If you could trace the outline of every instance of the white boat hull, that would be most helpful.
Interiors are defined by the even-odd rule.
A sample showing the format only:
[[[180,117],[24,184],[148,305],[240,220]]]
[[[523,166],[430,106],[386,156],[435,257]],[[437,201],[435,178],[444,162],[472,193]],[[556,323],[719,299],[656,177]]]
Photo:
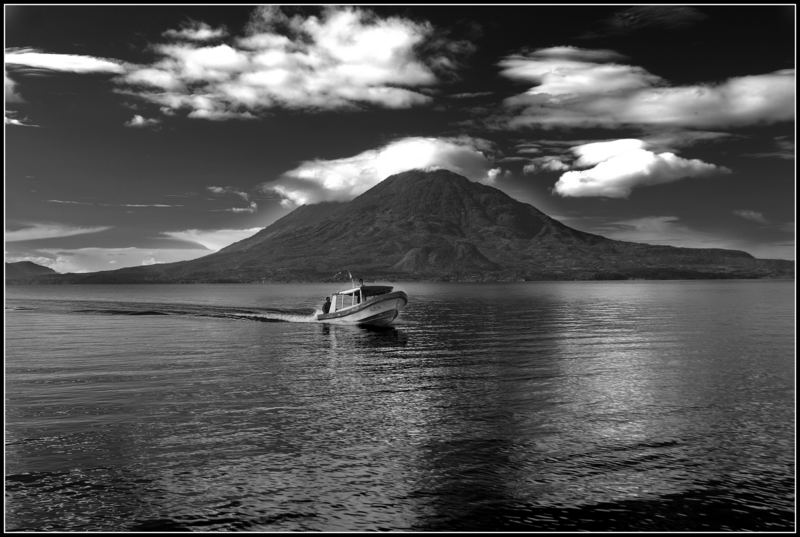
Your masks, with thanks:
[[[407,303],[407,296],[402,290],[385,294],[371,297],[359,304],[328,314],[319,314],[317,319],[323,322],[337,324],[345,324],[371,326],[389,326]]]

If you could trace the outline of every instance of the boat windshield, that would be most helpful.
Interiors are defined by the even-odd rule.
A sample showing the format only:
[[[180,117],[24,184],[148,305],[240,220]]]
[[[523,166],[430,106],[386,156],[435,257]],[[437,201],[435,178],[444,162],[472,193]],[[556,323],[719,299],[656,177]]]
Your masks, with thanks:
[[[388,293],[392,291],[393,287],[392,286],[373,285],[369,286],[362,286],[361,288],[364,298]]]
[[[333,296],[333,304],[332,311],[336,311],[359,304],[361,302],[360,291],[361,290],[355,289],[350,291],[338,293]]]

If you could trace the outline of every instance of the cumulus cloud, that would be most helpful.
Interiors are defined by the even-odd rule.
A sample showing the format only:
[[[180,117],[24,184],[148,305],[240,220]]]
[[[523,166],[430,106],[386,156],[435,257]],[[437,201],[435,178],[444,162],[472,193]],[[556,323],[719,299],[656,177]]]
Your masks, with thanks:
[[[546,49],[542,49],[525,56],[510,56],[500,62],[501,74],[512,79],[533,82],[537,84],[521,96],[511,98],[508,102],[512,104],[541,100],[545,102],[551,99],[562,102],[566,97],[582,96],[593,96],[645,88],[660,83],[661,79],[648,73],[644,68],[609,62],[613,60],[623,60],[624,57],[612,51],[579,49],[574,47],[554,47]]]
[[[20,229],[10,231],[6,230],[5,235],[6,242],[16,242],[65,237],[85,234],[98,233],[112,228],[109,226],[101,226],[87,227],[73,226],[58,224],[34,223]]]
[[[794,69],[789,69],[763,74],[735,77],[716,83],[676,86],[638,66],[622,63],[626,59],[612,51],[581,49],[570,47],[552,47],[524,55],[510,55],[499,63],[502,75],[512,79],[530,82],[535,84],[525,93],[506,99],[505,106],[514,113],[506,122],[513,127],[533,125],[544,127],[567,126],[598,126],[609,127],[625,125],[689,128],[706,128],[775,123],[794,120]]]
[[[431,98],[415,89],[436,84],[437,78],[433,69],[417,55],[418,47],[433,35],[431,25],[398,17],[380,18],[366,10],[352,7],[327,7],[320,16],[287,16],[275,5],[255,9],[247,34],[231,38],[224,43],[209,45],[204,40],[223,37],[220,29],[213,29],[200,23],[164,34],[175,41],[156,45],[152,48],[159,57],[154,63],[129,69],[118,78],[122,92],[158,104],[165,112],[185,111],[189,117],[208,119],[251,118],[273,107],[323,109],[332,109],[371,105],[392,108],[405,108],[430,102]]]
[[[499,178],[505,177],[509,177],[511,174],[511,172],[500,167],[489,169],[484,178],[477,180],[480,182],[492,186],[496,186]]]
[[[733,213],[741,218],[762,224],[767,224],[768,222],[762,213],[757,211],[751,210],[744,209],[740,210],[734,210]]]
[[[49,53],[39,51],[35,49],[25,48],[12,48],[5,51],[5,59],[6,65],[17,67],[54,71],[80,73],[98,73],[121,74],[126,71],[126,63],[119,60],[82,55]]]
[[[143,128],[155,126],[160,124],[160,121],[158,119],[150,118],[145,118],[142,116],[137,114],[132,117],[129,121],[125,122],[125,126],[136,128]]]
[[[136,87],[140,86],[143,87],[153,88],[157,90],[175,90],[186,91],[184,83],[178,73],[172,71],[166,68],[146,67],[137,67],[128,72],[122,80],[129,85]],[[150,93],[144,93],[146,96]],[[151,100],[155,100],[154,96]],[[164,96],[165,100],[168,97]]]
[[[156,58],[150,63],[137,65],[119,60],[82,55],[52,53],[31,49],[14,48],[6,50],[6,63],[18,73],[28,69],[64,72],[114,74],[118,93],[155,104],[166,116],[181,113],[189,117],[209,120],[252,119],[276,108],[323,110],[372,106],[391,108],[406,108],[430,103],[433,99],[423,90],[439,83],[439,74],[454,70],[459,59],[475,48],[470,42],[443,39],[430,24],[399,17],[381,17],[366,9],[349,6],[324,7],[319,15],[286,16],[278,5],[256,8],[244,34],[229,36],[225,28],[215,28],[199,21],[190,21],[182,27],[163,32],[164,41],[150,47]]]
[[[684,159],[670,152],[656,153],[646,150],[644,142],[636,139],[625,139],[579,145],[571,149],[577,158],[573,166],[590,168],[589,169],[568,171],[561,176],[554,187],[554,191],[563,197],[579,197],[596,196],[616,198],[627,198],[635,187],[671,182],[688,177],[699,177],[731,171],[726,168],[707,163],[697,159]]]
[[[260,231],[262,228],[250,228],[248,229],[230,229],[208,230],[192,229],[177,231],[164,232],[163,235],[172,238],[198,244],[212,251],[217,251],[229,245],[249,237]]]
[[[641,140],[635,139],[620,139],[586,144],[573,147],[572,150],[578,157],[576,165],[583,167],[597,165],[617,156],[635,151],[643,148],[644,144]]]
[[[530,174],[542,171],[549,171],[553,172],[568,170],[570,169],[570,165],[562,160],[558,157],[550,156],[545,156],[532,159],[523,168],[523,173]]]
[[[296,168],[286,172],[275,182],[264,185],[264,190],[277,193],[283,198],[282,205],[289,207],[332,200],[349,200],[359,195],[389,176],[406,170],[418,168],[446,168],[476,181],[490,182],[497,177],[499,170],[494,171],[482,149],[487,147],[485,141],[463,137],[450,139],[411,137],[394,141],[380,148],[368,150],[354,156],[330,160],[314,160],[305,162]]]
[[[628,101],[629,110],[622,116],[632,122],[703,127],[724,126],[735,126],[794,120],[794,93],[795,78],[793,68],[760,75],[735,77],[716,85],[702,85],[665,88],[654,88],[634,94]]]

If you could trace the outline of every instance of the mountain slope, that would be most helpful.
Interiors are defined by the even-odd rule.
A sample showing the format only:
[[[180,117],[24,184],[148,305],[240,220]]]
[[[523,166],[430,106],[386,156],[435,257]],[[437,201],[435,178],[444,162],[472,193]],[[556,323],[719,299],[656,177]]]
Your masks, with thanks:
[[[325,280],[344,269],[371,279],[446,279],[469,280],[754,277],[793,276],[794,264],[787,261],[757,260],[745,252],[717,249],[693,249],[622,242],[575,230],[551,218],[530,205],[519,202],[494,188],[473,182],[448,170],[428,171],[414,170],[392,176],[350,202],[303,206],[254,235],[207,256],[190,261],[96,273],[79,277],[79,281],[196,281]]]
[[[6,281],[19,280],[26,280],[33,279],[45,275],[53,275],[57,274],[55,271],[47,267],[28,261],[21,261],[23,262],[5,263],[5,277]]]
[[[6,279],[8,280],[20,278],[29,278],[35,276],[40,276],[43,274],[56,274],[56,271],[50,268],[39,265],[30,261],[20,261],[16,263],[6,263]]]

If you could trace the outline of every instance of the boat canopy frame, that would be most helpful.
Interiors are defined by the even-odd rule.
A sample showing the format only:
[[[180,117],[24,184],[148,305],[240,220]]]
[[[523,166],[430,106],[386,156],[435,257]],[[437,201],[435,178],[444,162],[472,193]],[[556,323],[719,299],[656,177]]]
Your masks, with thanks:
[[[392,291],[393,286],[386,286],[372,285],[370,286],[361,286],[337,292],[331,295],[331,308],[329,313],[337,312],[347,308],[357,306],[367,300],[371,297],[386,294]],[[345,300],[348,296],[350,300]]]

